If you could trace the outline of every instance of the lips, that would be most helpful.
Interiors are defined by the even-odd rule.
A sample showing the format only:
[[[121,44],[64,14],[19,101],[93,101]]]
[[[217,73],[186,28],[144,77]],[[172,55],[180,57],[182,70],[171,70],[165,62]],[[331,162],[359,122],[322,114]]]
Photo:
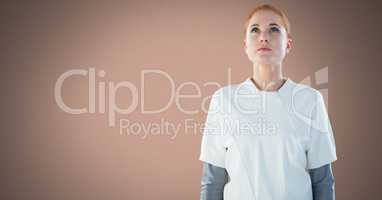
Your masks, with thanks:
[[[258,51],[271,51],[271,49],[266,47],[262,47],[257,50]]]

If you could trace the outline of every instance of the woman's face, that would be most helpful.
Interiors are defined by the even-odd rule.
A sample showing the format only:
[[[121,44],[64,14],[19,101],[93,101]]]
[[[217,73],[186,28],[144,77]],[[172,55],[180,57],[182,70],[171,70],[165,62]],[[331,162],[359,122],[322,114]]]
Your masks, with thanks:
[[[245,50],[248,57],[254,64],[269,64],[274,65],[281,64],[284,58],[291,48],[291,44],[292,40],[288,36],[288,34],[283,24],[282,19],[280,16],[272,11],[266,10],[260,10],[253,15],[249,22],[246,32],[246,37],[244,41],[245,46]]]

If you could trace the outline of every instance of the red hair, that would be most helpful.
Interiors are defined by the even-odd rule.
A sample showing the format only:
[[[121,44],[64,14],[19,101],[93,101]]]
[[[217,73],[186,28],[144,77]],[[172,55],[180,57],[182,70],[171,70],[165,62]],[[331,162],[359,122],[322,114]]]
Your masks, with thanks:
[[[282,21],[287,33],[289,37],[291,32],[290,28],[290,24],[288,19],[285,13],[279,9],[269,4],[261,4],[263,5],[256,6],[252,11],[247,18],[247,19],[244,26],[244,33],[246,33],[248,25],[250,20],[256,12],[263,10],[266,10],[271,11],[275,13],[281,17]]]

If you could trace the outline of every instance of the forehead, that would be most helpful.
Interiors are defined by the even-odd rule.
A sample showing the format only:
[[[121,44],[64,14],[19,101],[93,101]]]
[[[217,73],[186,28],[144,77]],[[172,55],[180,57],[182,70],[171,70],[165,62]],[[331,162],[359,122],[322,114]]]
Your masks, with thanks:
[[[270,10],[259,10],[261,11],[257,11],[251,18],[248,25],[250,26],[253,24],[259,24],[259,26],[263,26],[264,25],[268,26],[271,23],[275,23],[281,26],[283,26],[283,22],[281,16],[274,12]]]

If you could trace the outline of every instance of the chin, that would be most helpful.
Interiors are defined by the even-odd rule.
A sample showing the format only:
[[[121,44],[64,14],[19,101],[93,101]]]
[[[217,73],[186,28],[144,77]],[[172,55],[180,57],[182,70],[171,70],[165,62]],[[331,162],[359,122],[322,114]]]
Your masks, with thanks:
[[[253,61],[254,64],[267,65],[273,65],[278,63],[274,62],[274,60],[268,59],[257,59]]]
[[[276,65],[280,63],[281,61],[282,63],[282,59],[280,59],[280,58],[269,55],[259,55],[261,56],[257,56],[252,59],[252,61],[254,64],[269,65]]]

